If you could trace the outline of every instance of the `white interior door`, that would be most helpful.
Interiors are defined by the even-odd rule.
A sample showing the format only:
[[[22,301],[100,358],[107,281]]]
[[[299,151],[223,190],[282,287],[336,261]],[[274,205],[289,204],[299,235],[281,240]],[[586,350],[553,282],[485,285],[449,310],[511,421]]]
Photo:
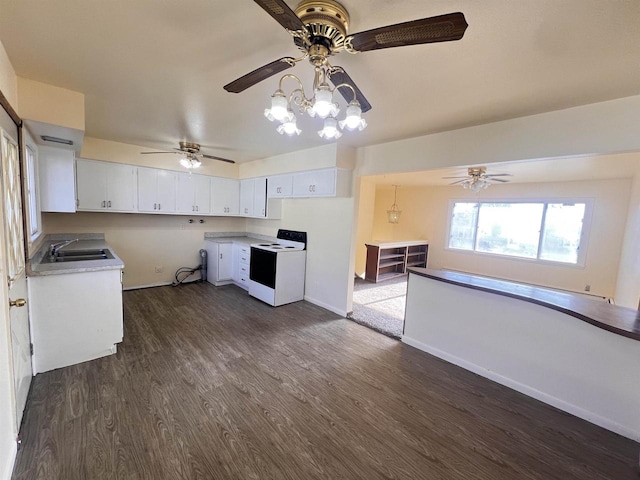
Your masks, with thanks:
[[[14,396],[16,407],[16,425],[18,430],[20,425],[26,402],[32,375],[28,313],[26,306],[27,291],[25,269],[24,233],[18,146],[16,141],[9,136],[6,132],[2,131],[0,160],[2,164],[2,195],[5,233],[3,253],[5,258],[6,279],[9,289],[10,308],[9,312],[14,385]]]

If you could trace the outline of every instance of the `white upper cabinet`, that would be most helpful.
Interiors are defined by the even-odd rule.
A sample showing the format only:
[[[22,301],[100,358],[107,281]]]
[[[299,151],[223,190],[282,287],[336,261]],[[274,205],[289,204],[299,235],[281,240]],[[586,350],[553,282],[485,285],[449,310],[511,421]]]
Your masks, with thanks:
[[[240,184],[239,180],[230,178],[214,177],[211,180],[211,214],[216,215],[238,215],[240,212]]]
[[[268,198],[287,198],[293,196],[293,175],[289,174],[283,175],[277,175],[268,177],[268,189],[267,194]]]
[[[260,177],[258,178],[254,178],[254,187],[253,210],[252,217],[265,218],[267,215],[267,177]]]
[[[75,157],[74,151],[65,149],[46,146],[38,146],[38,169],[39,185],[40,207],[42,212],[76,212]]]
[[[178,173],[178,180],[176,211],[179,213],[210,214],[211,200],[210,196],[211,192],[210,177],[206,176],[186,173]]]
[[[135,197],[135,179],[136,167],[129,165],[80,159],[76,159],[77,210],[124,212],[132,212],[136,210]]]
[[[336,169],[325,169],[299,173],[295,173],[293,180],[293,192],[294,196],[304,197],[321,196],[334,196],[336,192]]]
[[[174,213],[176,210],[176,194],[178,173],[172,171],[149,168],[138,167],[138,211],[152,213]]]
[[[255,196],[254,187],[255,183],[253,178],[248,179],[244,179],[240,181],[240,216],[253,216],[254,202],[254,194]]]

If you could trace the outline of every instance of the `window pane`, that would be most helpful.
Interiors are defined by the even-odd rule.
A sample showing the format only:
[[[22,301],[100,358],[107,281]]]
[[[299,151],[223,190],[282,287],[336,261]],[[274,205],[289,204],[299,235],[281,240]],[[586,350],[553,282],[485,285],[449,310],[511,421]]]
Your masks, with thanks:
[[[31,237],[39,231],[39,220],[37,208],[37,200],[36,181],[37,183],[35,164],[35,156],[31,148],[27,147],[26,150],[27,186],[28,192],[29,224]]]
[[[480,205],[476,251],[529,258],[537,258],[539,236],[544,204],[538,203],[484,203]]]
[[[548,204],[545,223],[540,259],[577,264],[578,256],[578,250],[581,238],[583,221],[585,210],[585,203],[571,204],[557,204]]]
[[[455,203],[453,208],[449,240],[449,248],[453,248],[469,250],[473,250],[475,241],[475,236],[477,216],[477,203]]]

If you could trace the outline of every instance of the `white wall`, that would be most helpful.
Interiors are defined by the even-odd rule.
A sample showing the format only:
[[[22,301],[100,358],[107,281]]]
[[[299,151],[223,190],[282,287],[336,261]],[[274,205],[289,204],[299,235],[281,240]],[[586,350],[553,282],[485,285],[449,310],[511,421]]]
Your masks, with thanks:
[[[15,111],[18,111],[18,80],[15,71],[1,42],[0,44],[0,90],[7,99]]]
[[[444,268],[528,283],[581,292],[587,284],[591,286],[591,293],[608,297],[614,297],[626,221],[631,179],[593,181],[507,184],[493,186],[476,194],[458,187],[404,187],[398,189],[398,204],[403,213],[399,224],[388,224],[385,212],[393,202],[393,190],[387,187],[379,187],[377,191],[375,213],[372,235],[373,240],[404,240],[423,239],[429,242],[428,264],[430,268]],[[481,200],[502,199],[528,199],[554,198],[594,198],[594,204],[585,267],[546,263],[535,263],[525,260],[493,255],[482,255],[466,252],[446,249],[449,201],[453,199]]]
[[[615,296],[615,300],[616,304],[636,309],[640,309],[640,163],[633,180],[630,198],[622,251],[620,258],[619,267]]]
[[[472,127],[361,148],[358,154],[357,175],[370,175],[397,172],[419,171],[444,167],[472,165],[512,161],[640,151],[640,138],[637,127],[640,123],[640,95],[625,98]]]
[[[599,328],[573,317],[548,308],[521,300],[454,285],[415,275],[410,275],[408,287],[404,342],[549,404],[634,440],[640,440],[640,416],[637,409],[640,404],[640,389],[637,367],[640,363],[640,342]]]
[[[196,267],[200,262],[198,251],[204,247],[204,232],[245,231],[247,221],[243,218],[183,216],[81,212],[73,214],[47,213],[43,214],[43,223],[46,233],[104,233],[106,240],[125,263],[124,276],[124,287],[128,288],[171,283],[178,267]],[[161,273],[155,273],[155,266],[161,266],[165,270]],[[189,224],[188,219],[193,219],[195,223]],[[200,219],[205,220],[203,224],[198,223]]]

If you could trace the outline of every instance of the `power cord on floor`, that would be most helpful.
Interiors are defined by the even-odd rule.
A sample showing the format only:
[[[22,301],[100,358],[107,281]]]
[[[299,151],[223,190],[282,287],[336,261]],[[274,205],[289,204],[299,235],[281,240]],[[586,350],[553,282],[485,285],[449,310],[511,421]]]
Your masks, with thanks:
[[[175,274],[175,280],[171,285],[175,287],[182,284],[186,280],[190,277],[196,272],[201,270],[201,266],[193,268],[186,267],[182,267],[177,270]],[[185,275],[184,277],[180,278],[180,275]]]

